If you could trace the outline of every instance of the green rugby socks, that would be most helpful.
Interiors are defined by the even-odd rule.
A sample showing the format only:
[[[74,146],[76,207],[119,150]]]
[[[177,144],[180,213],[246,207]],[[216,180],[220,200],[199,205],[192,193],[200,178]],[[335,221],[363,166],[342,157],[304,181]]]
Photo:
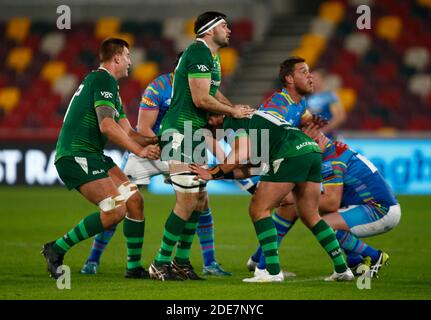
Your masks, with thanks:
[[[80,221],[78,225],[73,228],[62,237],[57,239],[52,249],[59,254],[64,254],[72,247],[78,243],[91,237],[103,231],[104,229],[101,220],[100,216],[100,212],[95,212],[86,217]]]
[[[279,274],[281,270],[279,258],[278,253],[278,246],[277,231],[275,227],[274,223],[271,217],[267,217],[259,220],[254,223],[256,234],[265,257],[266,267],[267,271],[272,275]]]
[[[185,225],[183,230],[180,236],[175,255],[175,260],[178,264],[183,265],[189,263],[189,259],[191,246],[198,226],[199,218],[202,212],[197,211],[193,211],[189,219]]]
[[[142,254],[143,244],[145,225],[145,220],[139,221],[130,219],[126,216],[123,223],[123,233],[126,239],[127,249],[127,269],[131,269],[139,267],[142,267],[141,258]]]
[[[327,253],[332,260],[334,265],[335,271],[338,273],[342,273],[347,270],[347,266],[340,247],[339,243],[333,230],[322,218],[311,230],[321,245]]]
[[[185,226],[187,221],[185,221],[179,217],[172,211],[167,220],[165,226],[161,246],[155,259],[154,262],[156,266],[160,266],[165,264],[169,264],[171,261],[171,256],[174,248],[180,237]]]

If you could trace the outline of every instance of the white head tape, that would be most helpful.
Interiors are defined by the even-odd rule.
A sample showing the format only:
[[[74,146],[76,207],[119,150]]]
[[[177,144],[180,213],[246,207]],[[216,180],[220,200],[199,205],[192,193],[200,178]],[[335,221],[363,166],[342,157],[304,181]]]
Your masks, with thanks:
[[[203,26],[197,31],[197,35],[201,35],[211,30],[221,23],[226,22],[222,17],[216,17]]]

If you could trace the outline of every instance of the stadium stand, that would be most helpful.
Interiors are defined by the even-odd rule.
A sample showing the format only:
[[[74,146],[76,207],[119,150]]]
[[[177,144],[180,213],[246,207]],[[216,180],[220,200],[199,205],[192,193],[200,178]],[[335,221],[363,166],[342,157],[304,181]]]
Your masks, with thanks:
[[[87,73],[98,66],[97,54],[100,41],[105,38],[111,36],[123,38],[131,44],[133,48],[131,55],[133,63],[131,77],[120,81],[122,98],[132,124],[136,123],[137,111],[142,89],[159,74],[171,71],[178,51],[193,40],[193,20],[170,18],[163,21],[146,21],[142,22],[125,20],[113,17],[104,17],[93,23],[83,22],[76,26],[69,32],[60,32],[48,23],[17,17],[0,25],[0,59],[6,63],[0,63],[0,129],[59,129],[69,101],[79,83]],[[237,30],[232,47],[224,49],[221,53],[224,62],[222,71],[226,80],[233,74],[237,66],[240,52],[252,40],[253,30],[251,21],[242,19],[234,22],[232,28]]]
[[[376,1],[338,0],[323,1],[316,7],[314,15],[282,16],[274,15],[262,43],[252,43],[256,32],[253,19],[239,18],[230,22],[232,31],[231,45],[221,50],[223,85],[227,94],[233,101],[257,105],[279,85],[276,78],[279,63],[289,54],[304,56],[311,68],[325,69],[327,73],[324,80],[326,89],[335,91],[349,114],[343,128],[351,130],[380,130],[388,132],[392,130],[431,130],[431,36],[431,1],[425,0],[398,2],[387,0]],[[92,22],[81,21],[71,30],[59,32],[53,24],[24,17],[15,17],[0,23],[0,129],[52,129],[58,131],[69,100],[77,86],[87,72],[98,65],[97,52],[101,40],[109,36],[122,37],[133,45],[131,54],[134,65],[130,78],[120,81],[122,97],[132,124],[135,123],[141,90],[158,74],[171,71],[177,53],[193,40],[193,18],[171,17],[159,20],[133,20],[107,16]],[[368,4],[372,11],[372,29],[359,30],[356,25],[357,15],[356,8],[362,4]]]

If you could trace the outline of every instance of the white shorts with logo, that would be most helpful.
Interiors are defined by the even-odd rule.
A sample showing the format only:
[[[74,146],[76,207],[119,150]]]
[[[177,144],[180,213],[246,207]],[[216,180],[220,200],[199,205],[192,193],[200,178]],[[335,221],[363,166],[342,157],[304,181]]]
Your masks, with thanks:
[[[169,167],[167,161],[155,160],[151,160],[144,158],[139,157],[129,152],[127,160],[123,169],[124,172],[129,178],[132,182],[138,185],[145,185],[149,184],[151,177],[161,174],[168,175],[169,173]]]
[[[339,212],[354,235],[360,238],[373,236],[387,232],[397,226],[401,217],[401,208],[399,204],[389,206],[388,212],[382,217],[377,217],[373,212],[374,210],[372,206],[364,205],[353,205],[339,210]]]

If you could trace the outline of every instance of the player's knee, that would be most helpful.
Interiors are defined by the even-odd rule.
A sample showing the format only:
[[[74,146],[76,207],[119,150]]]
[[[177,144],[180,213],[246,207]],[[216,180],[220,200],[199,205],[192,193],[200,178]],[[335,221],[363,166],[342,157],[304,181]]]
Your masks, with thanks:
[[[137,185],[129,181],[122,183],[118,188],[118,192],[124,197],[126,204],[129,200],[129,199],[133,198],[132,202],[133,201],[139,201],[138,198],[142,198],[140,195]]]
[[[118,195],[113,197],[111,196],[106,198],[98,203],[99,209],[100,207],[101,211],[107,214],[112,218],[108,219],[114,223],[117,223],[121,221],[125,217],[126,213],[126,206],[124,197],[122,195]]]
[[[255,221],[259,220],[263,218],[270,217],[271,215],[271,211],[269,208],[260,206],[256,201],[252,201],[249,207],[249,214],[253,221]]]
[[[142,195],[138,192],[131,196],[128,200],[126,204],[128,215],[130,218],[139,220],[143,220],[144,218],[144,204]]]
[[[312,229],[321,219],[320,215],[316,212],[315,214],[302,214],[301,213],[300,218],[304,225],[310,229]]]
[[[127,200],[126,204],[128,208],[133,208],[137,209],[142,210],[143,206],[143,198],[142,196],[139,192],[134,194]]]

